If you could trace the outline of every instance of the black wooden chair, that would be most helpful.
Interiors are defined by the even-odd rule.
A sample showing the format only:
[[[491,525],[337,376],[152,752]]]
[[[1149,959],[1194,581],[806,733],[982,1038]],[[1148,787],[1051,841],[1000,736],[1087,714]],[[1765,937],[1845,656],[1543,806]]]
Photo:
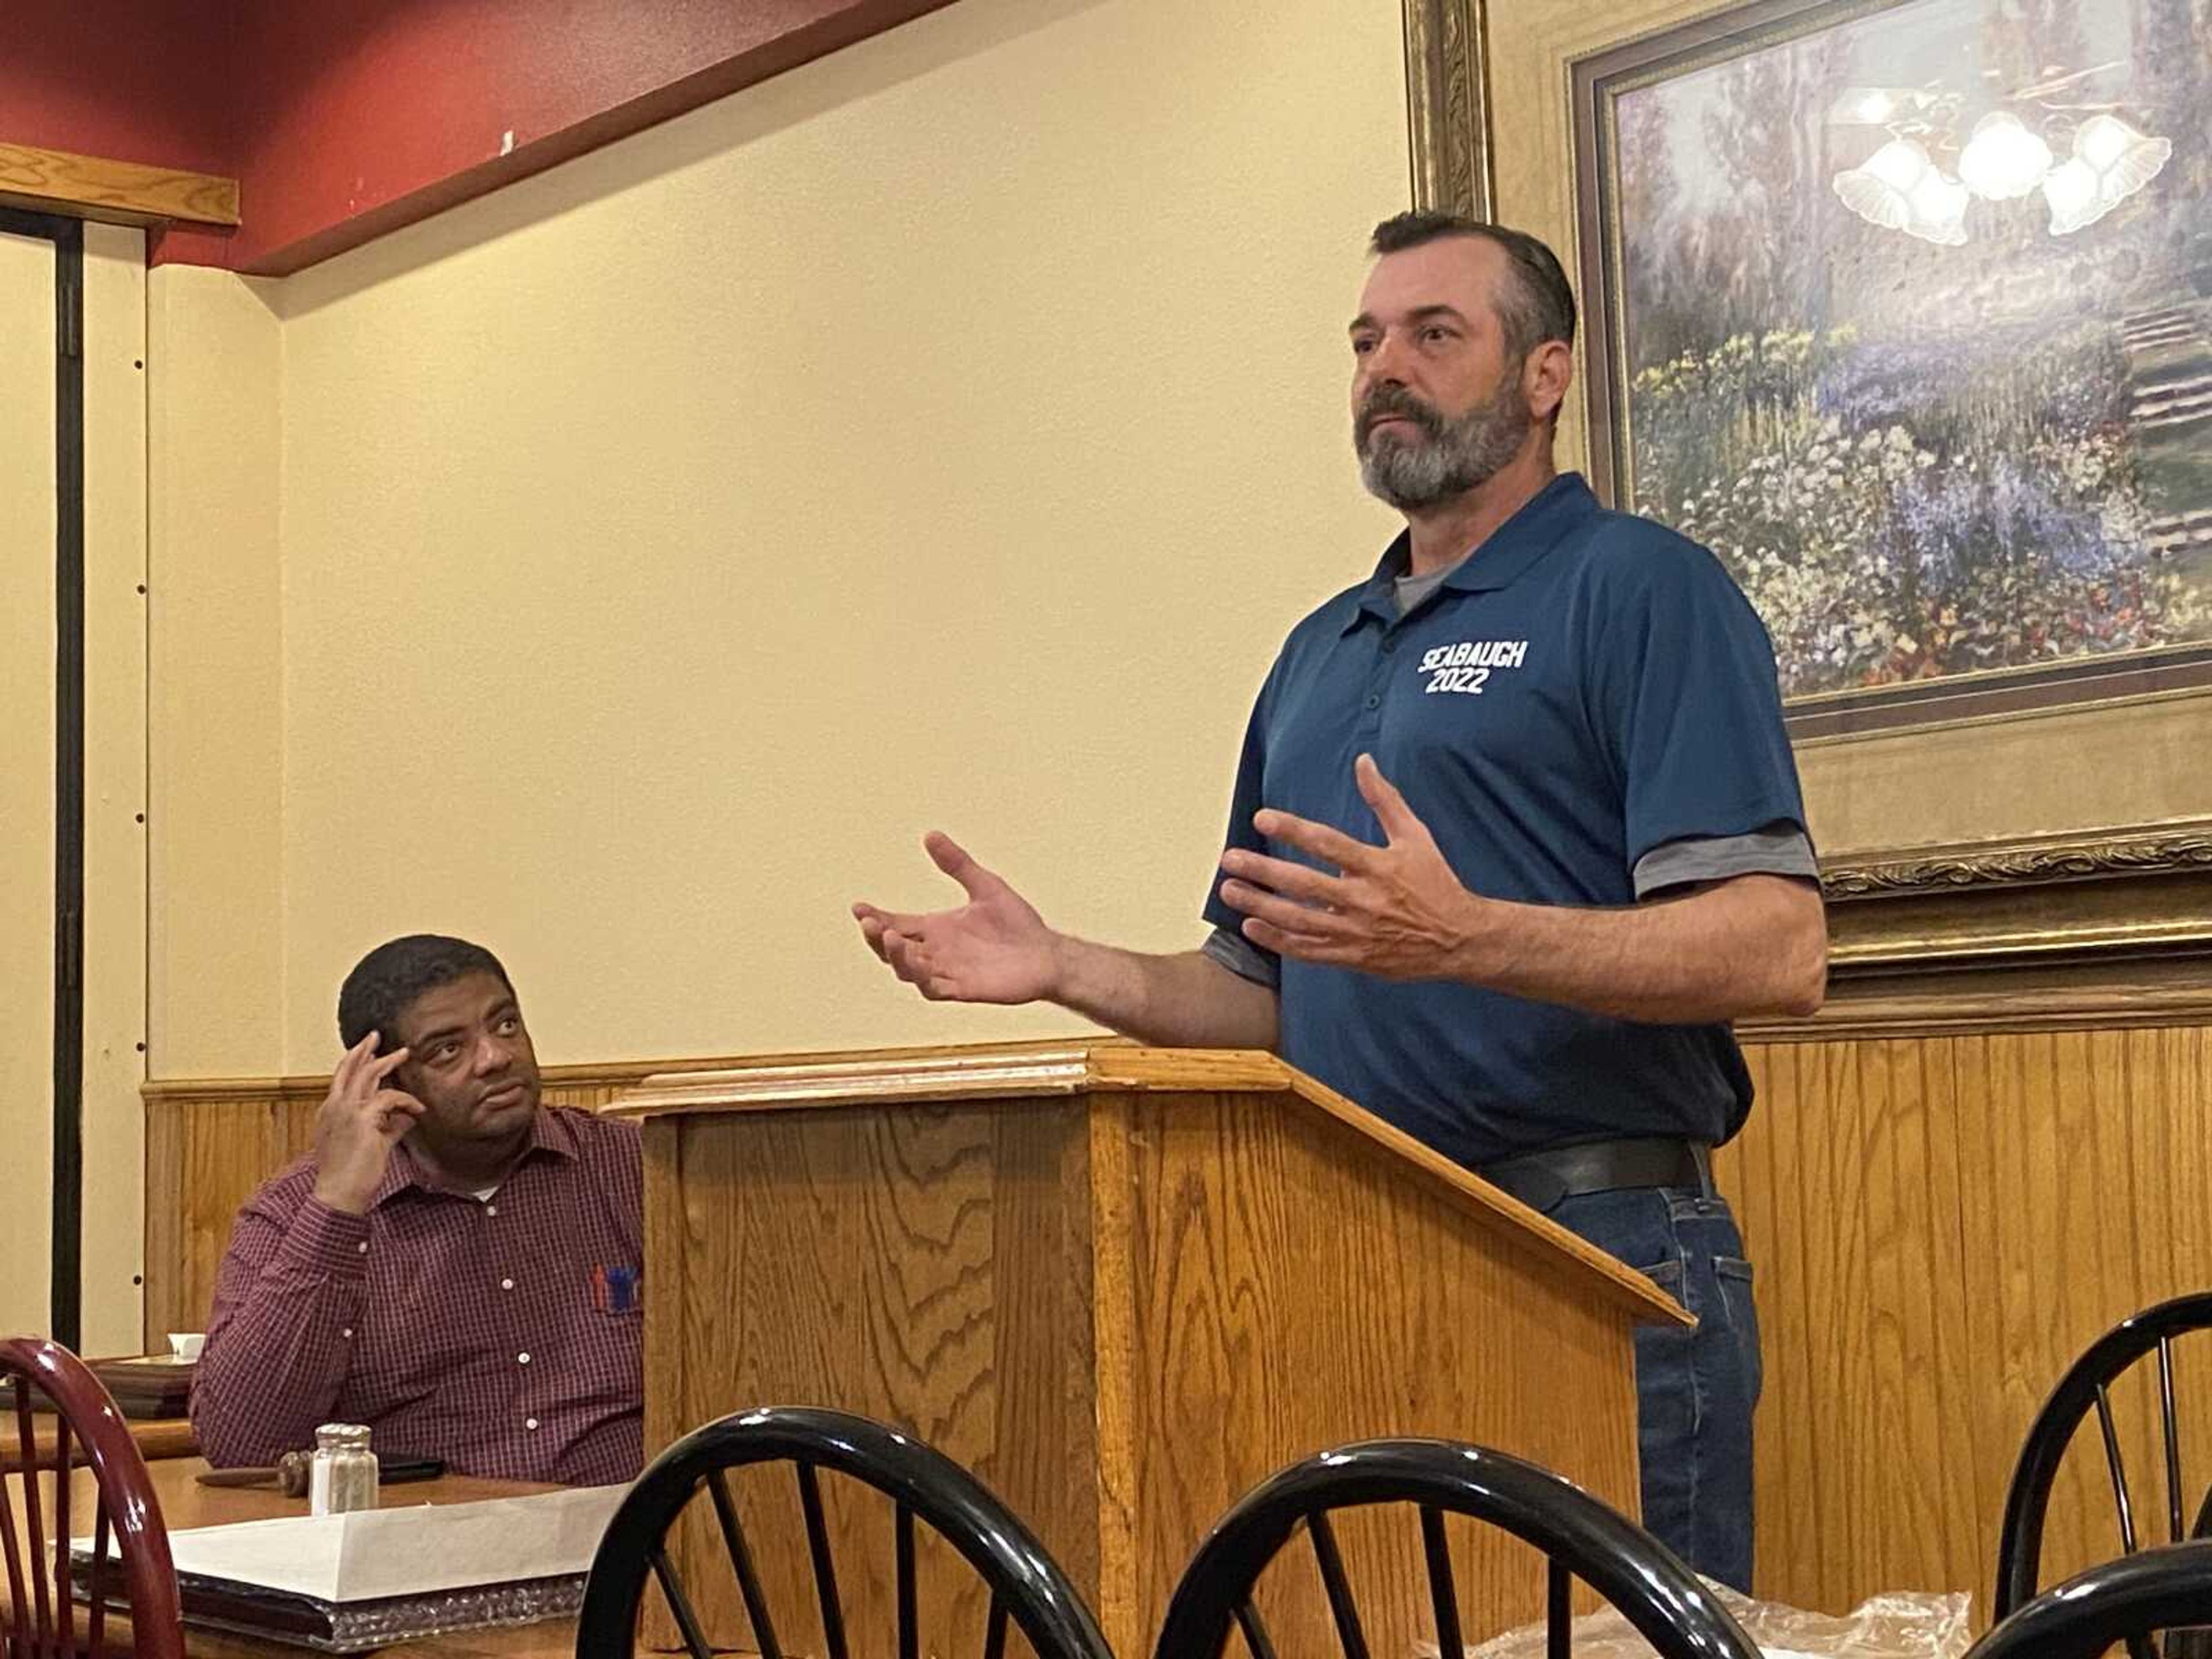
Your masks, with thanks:
[[[2212,1623],[2212,1541],[2199,1540],[2150,1547],[2091,1569],[2015,1607],[1971,1650],[1966,1659],[2093,1659],[2123,1644],[2131,1655],[2152,1652],[2151,1639],[2160,1632],[2191,1641],[2198,1633],[2185,1628]]]
[[[1443,1441],[1399,1439],[1364,1442],[1320,1455],[1283,1469],[1246,1495],[1221,1520],[1186,1569],[1170,1602],[1154,1659],[1220,1659],[1234,1628],[1254,1659],[1273,1659],[1274,1647],[1255,1603],[1254,1587],[1299,1529],[1305,1532],[1345,1659],[1368,1659],[1370,1645],[1329,1519],[1331,1512],[1357,1506],[1407,1504],[1419,1509],[1435,1637],[1443,1659],[1466,1655],[1444,1518],[1450,1514],[1474,1516],[1533,1546],[1547,1559],[1547,1655],[1565,1659],[1571,1653],[1570,1589],[1577,1577],[1595,1589],[1666,1659],[1759,1659],[1757,1647],[1688,1568],[1648,1533],[1560,1477],[1525,1462],[1480,1447]]]
[[[2124,1459],[2111,1398],[2112,1385],[2138,1362],[2155,1353],[2164,1469],[2166,1537],[2169,1544],[2206,1536],[2212,1529],[2212,1492],[2192,1502],[2184,1474],[2176,1401],[2172,1342],[2182,1334],[2212,1328],[2212,1294],[2199,1294],[2161,1303],[2124,1321],[2090,1346],[2062,1377],[2028,1430],[2008,1488],[2002,1521],[1993,1616],[2000,1624],[2037,1595],[2046,1519],[2055,1479],[2076,1432],[2092,1410],[2096,1413],[2118,1515],[2118,1540],[2123,1558],[2135,1555],[2143,1543],[2136,1504]],[[2130,1645],[2136,1659],[2148,1659],[2150,1648],[2140,1640]]]
[[[915,1659],[924,1650],[919,1628],[915,1528],[924,1522],[951,1545],[982,1580],[990,1595],[984,1659],[1000,1659],[1012,1621],[1040,1659],[1112,1659],[1111,1652],[1079,1594],[1020,1520],[966,1470],[915,1438],[864,1418],[823,1409],[775,1407],[734,1414],[693,1431],[653,1460],[616,1510],[595,1555],[581,1607],[576,1650],[580,1659],[609,1659],[632,1653],[647,1581],[657,1579],[692,1659],[707,1659],[714,1652],[665,1545],[670,1530],[700,1493],[710,1501],[761,1659],[783,1659],[784,1652],[726,1473],[756,1465],[787,1462],[794,1470],[793,1497],[804,1520],[827,1659],[848,1659],[850,1650],[819,1478],[823,1471],[850,1479],[891,1498],[899,1659]]]

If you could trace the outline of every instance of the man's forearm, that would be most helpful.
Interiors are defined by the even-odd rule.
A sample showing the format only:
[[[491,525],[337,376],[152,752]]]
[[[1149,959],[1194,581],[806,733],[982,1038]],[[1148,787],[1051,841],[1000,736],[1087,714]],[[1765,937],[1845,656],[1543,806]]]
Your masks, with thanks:
[[[329,1418],[343,1385],[367,1290],[359,1246],[367,1241],[367,1222],[309,1203],[281,1234],[264,1217],[243,1217],[223,1274],[204,1353],[197,1366],[190,1411],[203,1453],[217,1467],[270,1463],[283,1452],[312,1446],[315,1427]]]
[[[1063,936],[1058,943],[1061,967],[1052,1000],[1060,1006],[1126,1036],[1153,1046],[1273,1049],[1277,1036],[1277,995],[1273,990],[1238,975],[1201,951],[1165,955],[1137,953]]]
[[[1453,978],[1535,1000],[1562,1004],[1626,1019],[1665,1024],[1703,1024],[1759,1014],[1806,1016],[1818,1009],[1826,987],[1826,936],[1820,896],[1809,883],[1787,877],[1749,874],[1685,896],[1627,908],[1592,910],[1481,900],[1459,951]]]

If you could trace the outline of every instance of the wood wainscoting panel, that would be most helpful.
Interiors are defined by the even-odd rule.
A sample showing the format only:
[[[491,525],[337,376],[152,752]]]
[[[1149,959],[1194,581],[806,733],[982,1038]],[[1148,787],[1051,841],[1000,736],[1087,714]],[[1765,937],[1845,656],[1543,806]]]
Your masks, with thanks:
[[[166,1333],[204,1331],[219,1266],[236,1212],[259,1185],[307,1148],[316,1102],[288,1097],[276,1079],[264,1079],[258,1089],[248,1079],[236,1096],[149,1101],[146,1122],[146,1253],[144,1272],[144,1340],[147,1352],[167,1352]]]
[[[2026,1426],[2060,1373],[2093,1338],[2126,1315],[2166,1297],[2212,1287],[2212,1024],[2153,999],[2116,998],[2094,1010],[2054,990],[1984,1006],[1901,998],[1854,1012],[1849,994],[1796,1031],[1755,1033],[1746,1049],[1760,1099],[1746,1131],[1717,1161],[1756,1266],[1766,1380],[1758,1421],[1759,1588],[1763,1596],[1838,1611],[1882,1589],[1971,1590],[1985,1618],[2004,1490]],[[147,1332],[152,1347],[170,1330],[203,1329],[231,1218],[255,1186],[307,1146],[325,1079],[148,1085]],[[2112,1505],[2093,1444],[2063,1470],[2046,1549],[2045,1579],[2118,1553]],[[2179,1346],[2190,1510],[2212,1480],[2212,1336]],[[2137,1386],[2116,1399],[2145,1523],[2162,1538],[2164,1504],[2148,1391]],[[600,1105],[651,1073],[730,1066],[727,1060],[547,1068],[549,1102]],[[1110,1531],[1097,1540],[1101,1582],[1123,1589],[1134,1563],[1114,1554]],[[1160,1402],[1102,1396],[1101,1411],[1143,1413]]]
[[[1765,1387],[1758,1420],[1758,1587],[1762,1596],[1838,1611],[1881,1589],[1972,1590],[1985,1619],[2005,1490],[2026,1428],[2058,1376],[2094,1337],[2143,1305],[2212,1285],[2212,1028],[2197,1026],[1768,1042],[1747,1051],[1760,1100],[1747,1131],[1718,1159],[1720,1182],[1737,1205],[1753,1262],[1765,1352]],[[2063,1470],[2045,1544],[2045,1581],[2118,1553],[2117,1524],[2093,1429]],[[2192,1516],[2212,1475],[2212,1338],[2178,1346],[2185,1454],[2196,1425],[2184,1504]],[[2138,1386],[2118,1395],[2124,1449],[2145,1526],[2163,1539],[2165,1504],[2152,1393]]]

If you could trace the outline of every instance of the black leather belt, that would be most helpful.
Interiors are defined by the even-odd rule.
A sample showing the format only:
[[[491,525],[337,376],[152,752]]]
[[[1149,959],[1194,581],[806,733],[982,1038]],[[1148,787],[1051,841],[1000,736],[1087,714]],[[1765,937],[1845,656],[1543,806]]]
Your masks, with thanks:
[[[1709,1197],[1714,1194],[1707,1146],[1676,1139],[1635,1138],[1585,1142],[1517,1155],[1479,1168],[1480,1176],[1533,1208],[1546,1212],[1566,1197],[1625,1188],[1680,1188],[1694,1189]]]

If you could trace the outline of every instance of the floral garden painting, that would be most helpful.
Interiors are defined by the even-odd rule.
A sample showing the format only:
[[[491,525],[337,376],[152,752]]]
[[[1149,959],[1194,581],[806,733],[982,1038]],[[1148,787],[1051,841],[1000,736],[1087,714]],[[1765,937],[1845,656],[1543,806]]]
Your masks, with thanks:
[[[1595,434],[1618,502],[1673,525],[1717,552],[1767,623],[1791,707],[1883,702],[2060,678],[2069,665],[2212,659],[2212,0],[1917,0],[1788,5],[1765,0],[1758,27],[1638,49],[1636,67],[1592,81],[1602,198],[1592,372],[1608,375],[1610,428]]]

